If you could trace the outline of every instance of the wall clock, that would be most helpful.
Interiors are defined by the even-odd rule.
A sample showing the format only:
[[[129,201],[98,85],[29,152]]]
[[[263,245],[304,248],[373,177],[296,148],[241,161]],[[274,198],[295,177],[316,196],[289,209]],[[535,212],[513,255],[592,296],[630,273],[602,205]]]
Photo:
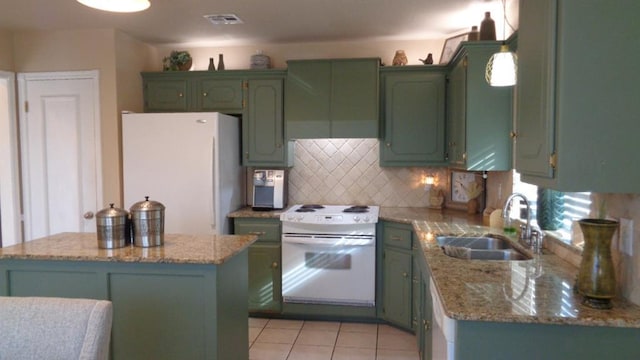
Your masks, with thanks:
[[[451,200],[454,202],[466,203],[469,199],[465,190],[465,188],[469,188],[470,184],[476,181],[476,176],[474,173],[466,172],[460,172],[452,171],[451,176]]]

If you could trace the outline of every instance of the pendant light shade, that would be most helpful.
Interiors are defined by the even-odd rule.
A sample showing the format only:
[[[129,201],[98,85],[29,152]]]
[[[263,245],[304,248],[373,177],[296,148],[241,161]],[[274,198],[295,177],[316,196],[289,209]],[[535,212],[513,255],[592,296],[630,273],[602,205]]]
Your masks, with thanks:
[[[136,12],[144,10],[150,7],[150,3],[149,0],[76,0],[80,3],[86,6],[97,9],[105,11],[116,12]]]
[[[485,75],[485,79],[489,85],[498,87],[505,86],[512,86],[516,84],[517,76],[517,55],[509,50],[509,47],[503,43],[500,48],[500,51],[492,55],[486,66]]]

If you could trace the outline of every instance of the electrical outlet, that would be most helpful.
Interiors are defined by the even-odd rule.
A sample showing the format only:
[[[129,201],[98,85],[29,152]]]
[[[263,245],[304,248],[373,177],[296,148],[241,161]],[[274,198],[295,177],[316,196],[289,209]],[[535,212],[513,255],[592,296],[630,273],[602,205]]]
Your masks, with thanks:
[[[624,253],[629,256],[633,256],[633,220],[624,218],[619,218],[619,243],[621,248],[620,250]]]

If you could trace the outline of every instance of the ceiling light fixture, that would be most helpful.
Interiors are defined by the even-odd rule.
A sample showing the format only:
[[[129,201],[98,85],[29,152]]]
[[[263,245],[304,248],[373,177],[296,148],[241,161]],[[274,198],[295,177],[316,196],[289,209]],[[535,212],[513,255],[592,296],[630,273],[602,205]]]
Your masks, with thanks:
[[[506,25],[512,26],[507,22],[506,9],[506,0],[502,0],[503,8],[503,17],[504,21],[503,30],[503,39],[500,51],[492,55],[486,66],[485,73],[485,79],[490,86],[500,87],[507,86],[512,86],[516,84],[517,80],[517,55],[510,51],[505,39]]]
[[[149,0],[76,0],[80,3],[86,6],[97,9],[105,11],[116,12],[121,12],[125,13],[143,11],[150,7],[150,3]]]

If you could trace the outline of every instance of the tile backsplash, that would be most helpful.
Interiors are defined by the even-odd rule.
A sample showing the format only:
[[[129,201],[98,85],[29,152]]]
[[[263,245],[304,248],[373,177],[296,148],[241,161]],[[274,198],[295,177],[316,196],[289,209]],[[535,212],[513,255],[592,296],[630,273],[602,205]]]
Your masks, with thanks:
[[[422,181],[427,174],[436,176],[436,185],[445,193],[448,173],[446,168],[406,167],[379,167],[379,139],[312,139],[312,140],[296,140],[294,167],[289,170],[289,204],[311,203],[330,204],[364,204],[384,206],[411,207],[423,207],[428,205],[430,195],[424,188]]]

